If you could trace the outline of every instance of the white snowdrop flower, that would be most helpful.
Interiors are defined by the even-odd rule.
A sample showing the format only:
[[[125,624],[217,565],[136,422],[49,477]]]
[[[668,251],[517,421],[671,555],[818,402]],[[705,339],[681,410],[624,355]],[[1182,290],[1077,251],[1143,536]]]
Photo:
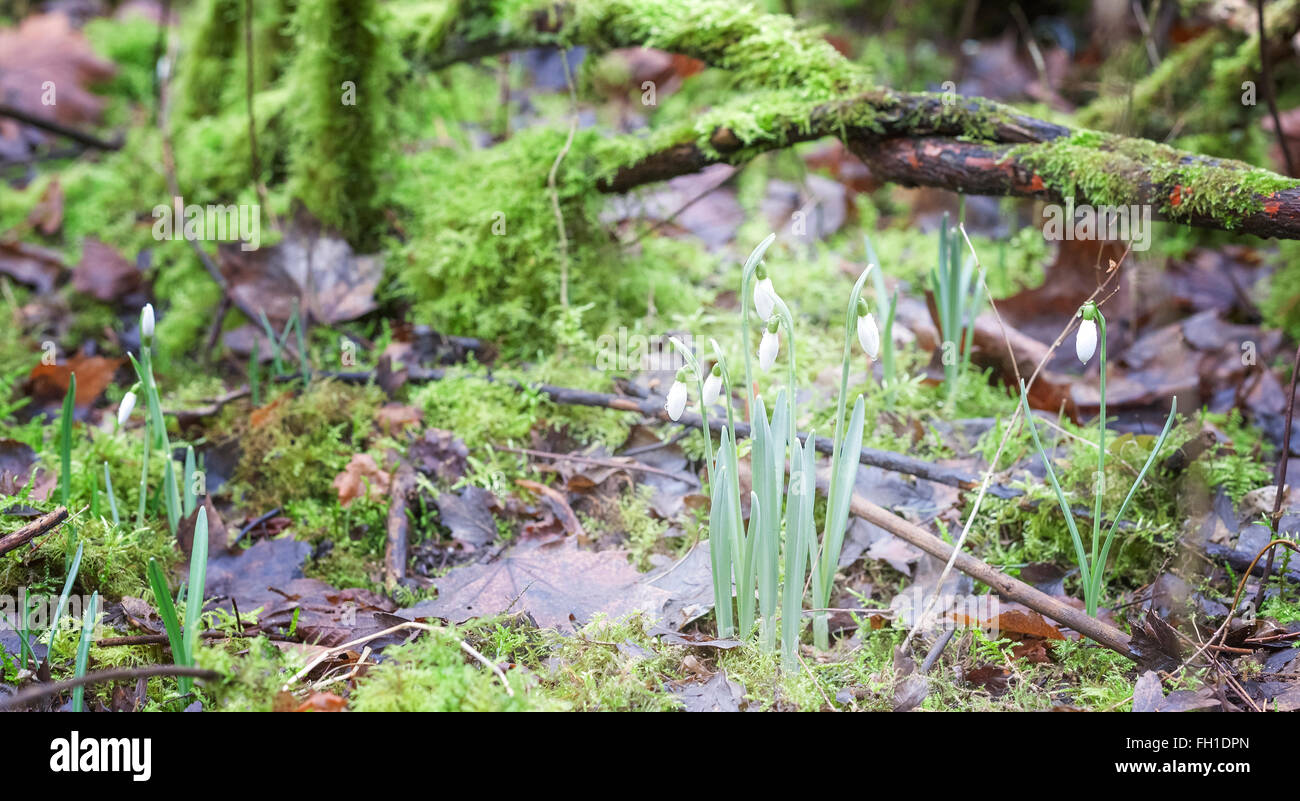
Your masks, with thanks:
[[[117,417],[119,426],[124,425],[130,416],[134,408],[136,401],[136,396],[134,392],[127,392],[120,403]]]
[[[880,346],[880,333],[872,314],[868,313],[857,318],[857,327],[858,339],[865,353],[872,359],[876,359],[878,355]]]
[[[147,303],[143,308],[141,314],[141,337],[144,339],[150,339],[154,336],[155,322],[154,310],[151,303]]]
[[[723,385],[720,368],[715,367],[705,381],[703,387],[702,402],[705,407],[713,405],[718,401]]]
[[[769,329],[765,330],[759,347],[759,362],[760,366],[764,371],[768,370],[774,365],[779,351],[780,345],[779,335],[776,331]]]
[[[1096,350],[1098,339],[1098,330],[1095,321],[1085,318],[1081,323],[1076,338],[1076,353],[1081,362],[1085,364],[1091,359]]]
[[[679,420],[687,404],[688,394],[687,386],[679,377],[673,384],[669,391],[665,407],[671,420],[675,421]]]
[[[754,304],[760,319],[767,320],[772,316],[775,306],[776,295],[771,277],[764,277],[757,281],[754,290]]]

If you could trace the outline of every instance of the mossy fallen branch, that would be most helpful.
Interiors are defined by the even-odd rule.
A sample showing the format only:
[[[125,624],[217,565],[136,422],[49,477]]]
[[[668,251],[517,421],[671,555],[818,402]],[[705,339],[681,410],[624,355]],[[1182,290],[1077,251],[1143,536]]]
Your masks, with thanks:
[[[1066,127],[1030,117],[1009,107],[983,99],[896,91],[874,86],[865,70],[841,56],[818,33],[798,28],[790,18],[711,0],[613,0],[560,4],[531,2],[499,3],[465,0],[422,60],[432,68],[522,48],[583,46],[599,51],[623,47],[654,47],[696,58],[732,73],[739,100],[674,129],[660,130],[643,139],[624,137],[604,142],[599,153],[605,167],[597,186],[604,192],[624,192],[641,185],[692,172],[716,162],[741,163],[762,152],[826,136],[839,137],[882,178],[904,184],[934,186],[970,194],[1013,195],[1114,206],[1150,205],[1157,216],[1182,224],[1300,240],[1300,182],[1241,162],[1215,159],[1148,141]]]

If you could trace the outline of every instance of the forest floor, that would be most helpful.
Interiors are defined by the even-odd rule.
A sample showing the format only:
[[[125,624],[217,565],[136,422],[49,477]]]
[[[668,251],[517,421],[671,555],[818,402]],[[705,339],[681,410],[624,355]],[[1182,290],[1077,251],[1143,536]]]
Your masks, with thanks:
[[[1145,245],[1043,237],[1042,204],[882,185],[836,140],[812,142],[617,195],[597,196],[577,181],[592,139],[706,105],[726,84],[715,69],[656,51],[537,51],[433,72],[404,64],[384,163],[385,235],[353,245],[301,208],[285,175],[294,161],[292,71],[276,57],[255,68],[258,164],[250,168],[242,42],[207,114],[193,110],[206,2],[164,26],[159,3],[69,22],[59,11],[0,21],[0,87],[57,74],[59,122],[112,140],[90,145],[0,117],[0,316],[0,706],[17,693],[29,709],[152,710],[1300,710],[1300,573],[1289,549],[1278,549],[1266,584],[1245,572],[1276,530],[1294,540],[1300,500],[1278,495],[1274,476],[1289,430],[1296,286],[1285,245],[1151,221]],[[851,335],[847,399],[863,398],[866,423],[854,492],[1013,577],[1080,611],[1086,594],[1069,528],[1020,407],[1017,381],[1034,373],[1033,419],[1076,520],[1089,530],[1098,461],[1099,360],[1080,363],[1071,331],[1082,303],[1095,296],[1108,320],[1103,517],[1109,524],[1134,484],[1101,587],[1097,618],[1132,637],[1134,654],[1122,655],[968,577],[868,519],[850,516],[827,610],[830,648],[815,648],[807,602],[794,666],[747,633],[719,637],[710,556],[709,442],[662,411],[679,366],[669,335],[711,357],[714,339],[734,371],[731,404],[745,417],[742,262],[775,230],[764,268],[795,319],[774,369],[754,374],[758,397],[775,397],[792,343],[798,360],[798,431],[836,432],[846,300],[868,262],[880,273],[862,295],[884,330],[886,359],[867,359]],[[1021,102],[1054,119],[1075,113],[1068,84],[1048,92],[1017,37],[971,40],[962,92]],[[919,28],[839,43],[896,85],[938,86],[954,67]],[[945,251],[973,269],[970,345],[949,354],[931,276]],[[186,241],[182,222],[160,236],[159,217],[218,199],[261,216],[232,219],[259,247]],[[919,597],[971,598],[982,612],[922,628],[904,652]],[[120,668],[79,695],[53,682]],[[1249,128],[1249,155],[1267,161],[1271,134]],[[198,681],[144,670],[174,663],[206,671]],[[415,17],[417,3],[394,3],[387,26]],[[204,632],[194,644],[172,636],[179,618]],[[1188,131],[1234,156],[1243,145]],[[1159,436],[1174,397],[1178,410],[1166,439]],[[13,546],[3,537],[52,523]],[[643,80],[660,93],[652,108],[642,101]],[[871,454],[902,454],[900,470]],[[1054,47],[1046,69],[1066,71]]]

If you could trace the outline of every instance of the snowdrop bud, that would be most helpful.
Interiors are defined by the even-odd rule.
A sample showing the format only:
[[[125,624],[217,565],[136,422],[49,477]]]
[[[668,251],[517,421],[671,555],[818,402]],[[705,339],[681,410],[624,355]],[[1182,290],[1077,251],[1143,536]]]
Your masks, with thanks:
[[[780,346],[779,336],[774,325],[770,325],[764,332],[759,348],[759,367],[765,371],[770,369],[774,364],[778,354]]]
[[[132,392],[127,392],[120,403],[117,417],[119,426],[124,425],[132,413],[136,400],[136,395]]]
[[[715,365],[703,385],[703,405],[707,407],[716,403],[720,395],[723,384],[721,373],[721,369],[719,365]]]
[[[859,341],[865,353],[872,359],[876,359],[878,355],[880,346],[880,334],[873,315],[869,313],[860,314],[857,320],[857,330]]]
[[[1081,322],[1076,339],[1076,353],[1081,362],[1085,364],[1091,359],[1096,350],[1098,339],[1098,332],[1096,323],[1090,319],[1086,319]]]
[[[771,278],[767,276],[765,268],[761,263],[757,269],[755,274],[758,279],[754,289],[754,304],[760,319],[765,320],[771,318],[775,305],[775,299],[776,295]]]
[[[665,407],[672,421],[678,421],[686,407],[688,396],[688,391],[680,371],[669,392]]]
[[[142,309],[140,321],[141,335],[142,339],[148,340],[153,337],[155,325],[155,317],[152,305],[147,303]]]

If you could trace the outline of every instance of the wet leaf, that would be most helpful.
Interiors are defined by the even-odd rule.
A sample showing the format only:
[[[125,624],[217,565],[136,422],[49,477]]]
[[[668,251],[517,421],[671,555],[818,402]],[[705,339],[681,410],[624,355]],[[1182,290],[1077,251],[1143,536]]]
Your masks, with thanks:
[[[18,495],[28,484],[32,474],[32,469],[38,461],[36,452],[29,446],[22,442],[12,439],[0,439],[0,494],[9,495]]]
[[[289,703],[295,704],[287,708],[280,708],[281,697],[277,695],[275,711],[312,712],[340,712],[346,710],[348,701],[343,697],[332,693],[313,691],[300,702],[293,696],[287,693],[281,695],[288,695]]]
[[[1134,687],[1132,712],[1154,712],[1165,701],[1161,680],[1155,671],[1147,670],[1139,677]]]
[[[580,549],[572,537],[550,545],[520,543],[493,561],[458,567],[436,582],[438,598],[398,612],[402,617],[413,620],[435,618],[454,623],[514,611],[528,611],[540,626],[567,631],[582,625],[601,612],[613,619],[638,611],[657,616],[669,596],[666,591],[641,584],[641,577],[628,563],[625,553],[615,550],[596,552]]]
[[[1216,697],[1212,688],[1207,687],[1197,691],[1177,690],[1169,693],[1155,710],[1159,712],[1185,712],[1215,709],[1221,706],[1220,700]]]
[[[123,364],[123,360],[103,357],[74,354],[64,362],[50,365],[40,364],[33,368],[27,379],[27,392],[38,406],[46,408],[60,406],[67,393],[71,375],[75,373],[77,377],[75,404],[79,407],[86,407],[96,400],[112,382],[119,367]]]
[[[550,510],[554,518],[559,524],[566,536],[575,534],[581,537],[585,537],[585,533],[576,515],[564,495],[553,488],[542,484],[524,479],[517,479],[516,484],[537,494]],[[532,527],[532,524],[525,524],[523,535],[535,537],[551,533],[542,527]]]
[[[0,240],[0,274],[6,275],[21,283],[31,286],[39,293],[43,294],[51,291],[59,280],[66,267],[60,255],[55,251],[21,242]]]
[[[436,501],[440,522],[449,529],[453,539],[476,549],[497,539],[498,531],[493,511],[500,506],[495,496],[488,490],[479,487],[469,486],[456,493],[445,492],[439,495]]]
[[[5,101],[31,114],[75,126],[97,122],[107,101],[89,89],[94,84],[111,78],[118,72],[113,64],[97,55],[83,34],[75,28],[63,12],[27,15],[16,28],[0,28],[0,95]],[[0,119],[0,138],[36,143],[54,135],[22,125],[13,120]],[[57,88],[57,103],[46,104],[47,81]]]
[[[356,256],[345,240],[304,213],[295,218],[278,244],[249,251],[242,250],[240,243],[221,243],[218,247],[218,267],[227,282],[227,291],[233,303],[251,319],[257,320],[261,311],[277,329],[281,330],[302,301],[313,321],[329,324],[352,320],[375,309],[374,293],[383,274],[382,260],[376,256]]]
[[[258,619],[260,629],[285,632],[292,630],[306,643],[332,647],[384,630],[402,622],[401,618],[394,615],[395,605],[385,597],[363,589],[338,589],[318,579],[299,578],[274,587],[276,599],[268,604]],[[370,641],[367,645],[377,650],[402,640],[409,634],[400,632]]]
[[[685,712],[736,712],[745,711],[748,707],[744,687],[737,682],[727,678],[725,672],[719,671],[703,683],[681,683],[673,686],[673,693],[682,703]]]
[[[377,501],[387,497],[392,481],[391,474],[379,468],[372,456],[364,453],[353,454],[344,470],[335,477],[333,485],[338,494],[338,499],[341,506],[345,508],[358,498],[368,494],[369,499]]]
[[[113,248],[92,237],[87,237],[83,246],[82,258],[73,274],[73,285],[76,290],[90,295],[101,301],[108,303],[116,302],[139,289],[142,275],[135,265],[127,260]]]
[[[667,591],[669,597],[661,612],[661,624],[672,630],[679,630],[709,613],[714,607],[709,541],[699,542],[681,561],[650,557],[657,569],[643,576],[642,582],[660,590]]]
[[[673,444],[637,453],[634,457],[641,463],[670,473],[673,477],[656,474],[644,474],[639,481],[655,490],[651,499],[651,508],[662,519],[672,519],[683,510],[686,496],[699,492],[700,482],[688,467],[686,456],[678,445]],[[638,425],[634,427],[623,447],[624,450],[659,444],[660,438],[648,427]]]
[[[200,505],[191,515],[180,520],[176,533],[178,545],[188,560],[192,548],[194,529],[200,509],[206,509],[207,513],[209,536],[209,557],[226,551],[229,540],[228,530],[221,516],[212,502],[210,496],[205,496]]]
[[[432,476],[448,484],[453,483],[463,477],[467,466],[468,450],[464,442],[452,432],[434,428],[429,428],[408,447],[408,458],[415,468],[426,475]]]
[[[384,434],[389,435],[400,431],[405,427],[418,425],[421,423],[423,414],[421,410],[415,407],[403,404],[393,403],[387,403],[375,412],[375,421],[379,428]]]
[[[302,577],[302,566],[311,551],[311,545],[289,538],[262,540],[246,550],[235,550],[210,557],[207,570],[205,595],[209,598],[236,598],[242,614],[249,614],[259,607],[264,607],[282,598],[272,587],[284,587],[294,580]],[[219,600],[219,605],[224,607],[229,605]]]

